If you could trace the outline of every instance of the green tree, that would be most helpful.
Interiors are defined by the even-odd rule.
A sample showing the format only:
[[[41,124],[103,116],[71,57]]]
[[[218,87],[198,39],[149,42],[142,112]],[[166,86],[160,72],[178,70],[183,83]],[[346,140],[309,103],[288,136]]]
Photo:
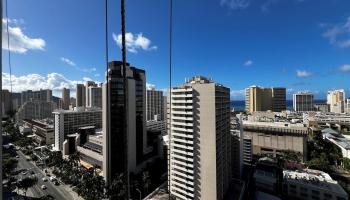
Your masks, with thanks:
[[[301,158],[302,156],[300,152],[296,152],[291,150],[284,150],[280,153],[282,154],[282,158],[285,160],[288,160],[298,162],[298,163],[301,162]]]
[[[350,171],[350,159],[345,157],[344,157],[342,161],[343,167],[344,169]]]
[[[37,177],[27,177],[23,179],[21,179],[23,180],[19,182],[18,187],[19,188],[25,191],[24,192],[24,193],[26,197],[27,190],[37,184],[38,180]]]
[[[125,178],[123,174],[116,174],[112,182],[108,188],[107,192],[107,196],[111,198],[111,199],[120,200],[125,200],[127,195],[127,186],[124,181]]]
[[[78,151],[74,152],[75,153],[69,155],[68,160],[69,164],[73,167],[77,167],[79,165],[80,159],[80,153]]]
[[[4,154],[3,157],[3,174],[6,176],[10,176],[11,172],[17,167],[18,161],[18,160],[10,156],[12,155],[8,154]]]

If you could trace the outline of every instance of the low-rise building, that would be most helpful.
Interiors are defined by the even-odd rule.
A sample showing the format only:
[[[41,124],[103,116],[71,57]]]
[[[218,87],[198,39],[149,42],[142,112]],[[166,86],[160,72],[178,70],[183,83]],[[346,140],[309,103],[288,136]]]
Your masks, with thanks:
[[[321,200],[325,199],[330,200],[348,200],[348,195],[341,186],[326,173],[322,171],[307,169],[303,170],[296,171],[284,170],[283,173],[283,192],[287,199],[294,199],[317,200],[317,199]]]
[[[54,128],[53,124],[50,124],[48,123],[44,120],[35,120],[25,119],[23,121],[25,125],[25,126],[30,127],[32,131],[31,131],[34,135],[33,140],[39,145],[49,145],[54,144]]]
[[[342,152],[343,157],[349,158],[350,160],[350,139],[347,138],[338,132],[330,128],[326,128],[321,131],[323,136],[323,139],[325,139],[331,142],[340,148]]]
[[[243,125],[244,135],[252,139],[253,155],[262,156],[267,155],[275,157],[276,155],[281,153],[284,150],[290,150],[301,153],[303,155],[303,159],[305,159],[307,154],[307,143],[308,128],[301,123],[279,122],[271,122],[243,121]]]
[[[53,112],[54,116],[54,123],[55,141],[55,145],[54,150],[63,150],[63,146],[62,146],[64,141],[68,135],[77,133],[80,127],[93,126],[98,129],[102,127],[102,109],[91,109],[79,108],[73,111],[71,110],[57,110]]]

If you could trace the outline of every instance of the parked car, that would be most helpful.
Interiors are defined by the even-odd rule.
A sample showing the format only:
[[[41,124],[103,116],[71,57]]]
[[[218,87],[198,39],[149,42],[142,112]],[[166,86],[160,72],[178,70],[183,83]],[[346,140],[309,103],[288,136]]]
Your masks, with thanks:
[[[46,185],[42,185],[41,187],[43,190],[47,189],[47,186]]]
[[[43,181],[45,182],[49,180],[45,177],[43,177],[42,180]]]
[[[20,172],[24,175],[28,174],[27,173],[26,169],[25,171]]]
[[[17,155],[16,158],[19,158],[19,155]]]

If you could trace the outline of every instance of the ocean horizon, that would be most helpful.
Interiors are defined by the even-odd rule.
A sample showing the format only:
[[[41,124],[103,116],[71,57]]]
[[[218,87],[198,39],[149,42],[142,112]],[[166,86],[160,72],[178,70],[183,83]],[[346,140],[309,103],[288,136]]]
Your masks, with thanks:
[[[236,101],[231,101],[230,105],[231,109],[234,109],[236,111],[245,111],[245,100],[234,100]],[[293,100],[286,100],[286,104],[287,110],[293,110]],[[326,100],[314,100],[314,103],[326,103]]]

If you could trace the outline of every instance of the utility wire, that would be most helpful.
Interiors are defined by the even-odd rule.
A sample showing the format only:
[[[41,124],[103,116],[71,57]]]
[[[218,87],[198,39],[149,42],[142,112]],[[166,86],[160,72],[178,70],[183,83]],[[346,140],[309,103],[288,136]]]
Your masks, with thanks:
[[[168,135],[169,139],[169,157],[171,161],[171,129],[172,109],[171,111],[172,105],[172,88],[171,90],[172,84],[172,37],[173,19],[173,2],[174,1],[170,0],[170,6],[169,25],[169,99],[169,131]],[[170,171],[171,167],[170,166],[171,162],[169,161],[168,173],[169,181],[168,180],[169,188],[169,200],[171,199],[170,178],[171,176]]]
[[[10,109],[12,112],[12,70],[11,55],[10,42],[9,29],[9,25],[8,8],[8,0],[5,0],[5,8],[6,22],[7,38],[8,55],[8,61],[10,77]]]
[[[121,19],[122,39],[122,59],[124,88],[123,86],[124,94],[124,121],[125,119],[124,128],[124,143],[126,148],[126,154],[127,154],[129,146],[128,141],[127,126],[128,128],[127,112],[128,114],[128,102],[127,85],[126,64],[126,54],[125,33],[125,6],[125,0],[121,0]],[[125,177],[127,188],[127,198],[128,200],[130,196],[129,173],[128,156],[125,156]]]

